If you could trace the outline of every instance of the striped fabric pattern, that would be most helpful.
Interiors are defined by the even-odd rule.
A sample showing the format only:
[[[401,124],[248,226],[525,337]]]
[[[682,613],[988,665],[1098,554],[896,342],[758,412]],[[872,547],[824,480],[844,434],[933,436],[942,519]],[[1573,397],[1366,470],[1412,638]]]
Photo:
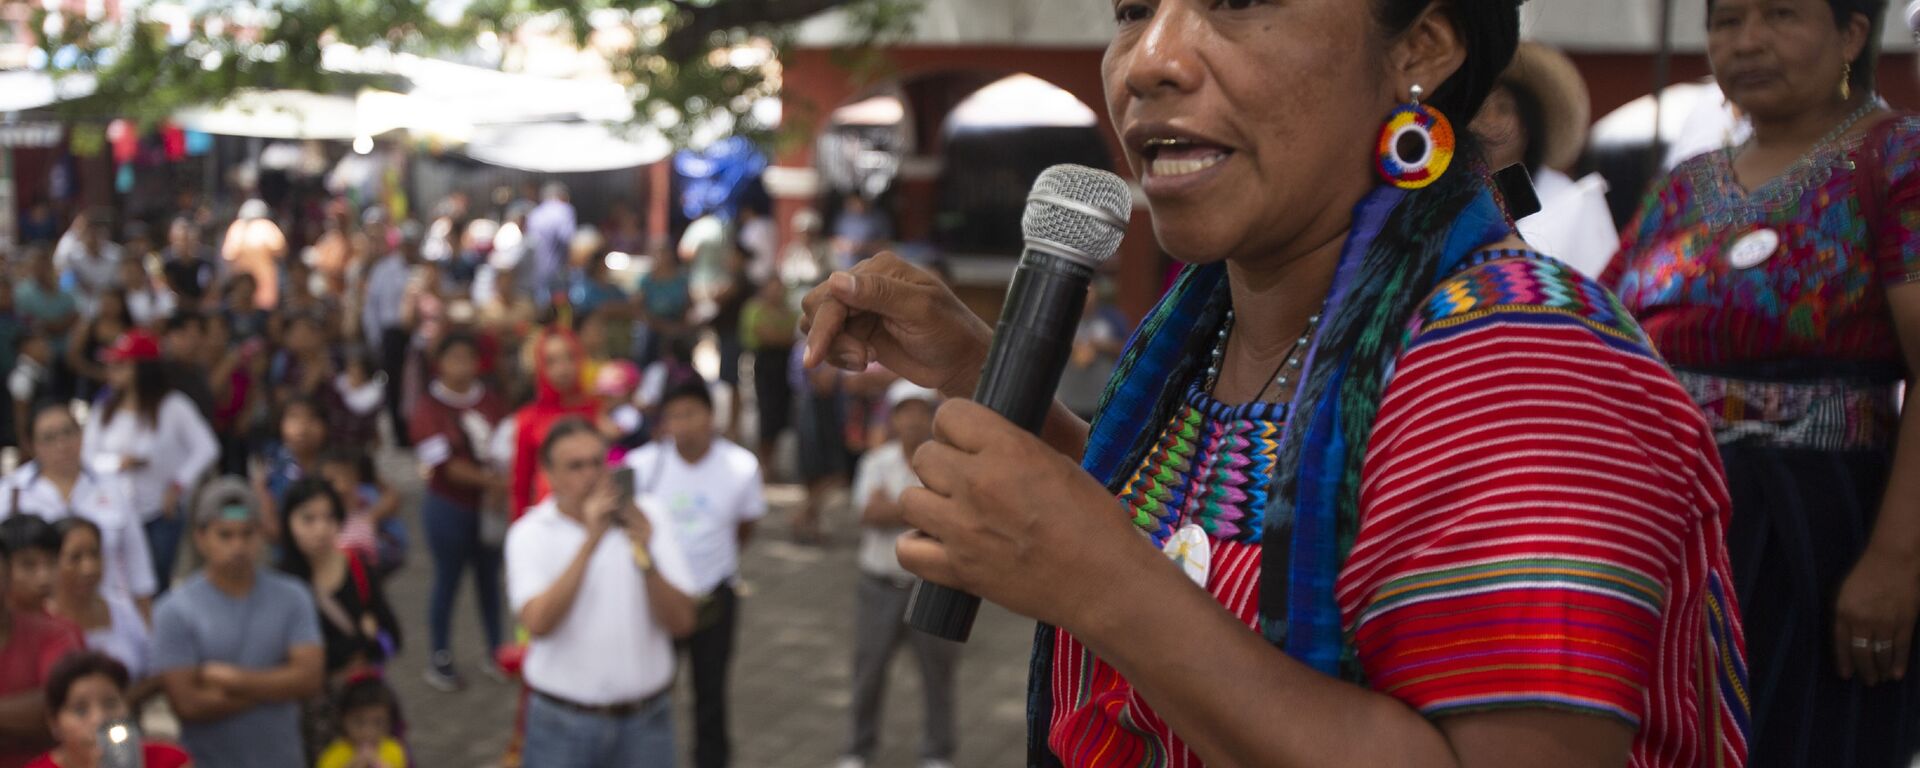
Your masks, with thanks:
[[[1058,631],[1053,637],[1051,675],[1047,683],[1055,705],[1049,726],[1047,746],[1063,765],[1076,767],[1199,768],[1204,764],[1117,671],[1090,652],[1070,634]],[[1214,538],[1213,565],[1206,585],[1210,595],[1250,628],[1257,623],[1259,582],[1263,549],[1258,543]]]
[[[1746,753],[1745,667],[1723,534],[1730,505],[1707,423],[1656,355],[1620,335],[1620,327],[1578,307],[1509,311],[1497,305],[1433,317],[1400,358],[1371,441],[1361,492],[1362,527],[1339,584],[1338,598],[1370,685],[1433,717],[1514,707],[1544,707],[1612,717],[1638,729],[1631,766],[1743,765]]]
[[[1360,476],[1360,529],[1335,585],[1340,619],[1367,685],[1433,717],[1511,708],[1553,709],[1609,717],[1636,729],[1632,766],[1741,766],[1747,757],[1747,670],[1724,538],[1730,504],[1708,423],[1615,301],[1557,262],[1534,258],[1478,263],[1447,282],[1422,311],[1390,376]],[[1041,630],[1036,679],[1046,765],[1184,768],[1203,764],[1126,681],[1067,633]],[[1216,439],[1220,410],[1189,391],[1185,406],[1168,413],[1117,491],[1145,485],[1180,486],[1185,499],[1213,496],[1234,477],[1195,469],[1235,460],[1237,441]],[[1255,632],[1260,622],[1261,546],[1216,531],[1208,594]],[[1158,507],[1136,502],[1129,513],[1151,533],[1191,520],[1194,508],[1170,512],[1174,494],[1146,494]]]

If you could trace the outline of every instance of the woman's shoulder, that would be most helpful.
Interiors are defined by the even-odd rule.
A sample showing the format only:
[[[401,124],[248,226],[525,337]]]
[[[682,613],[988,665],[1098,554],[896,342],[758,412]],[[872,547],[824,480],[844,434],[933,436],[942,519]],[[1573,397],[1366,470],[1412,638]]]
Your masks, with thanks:
[[[1651,347],[1633,317],[1602,284],[1561,261],[1536,252],[1511,250],[1488,253],[1479,261],[1440,281],[1424,300],[1407,329],[1404,348],[1410,350],[1419,346],[1442,342],[1470,331],[1492,327],[1572,327],[1587,330],[1598,342],[1651,355]]]
[[[1920,113],[1899,111],[1886,118],[1885,127],[1880,129],[1892,144],[1902,147],[1920,147]]]
[[[1920,175],[1920,113],[1899,112],[1890,117],[1883,123],[1869,130],[1868,137],[1879,137],[1878,149],[1887,179],[1897,182]]]

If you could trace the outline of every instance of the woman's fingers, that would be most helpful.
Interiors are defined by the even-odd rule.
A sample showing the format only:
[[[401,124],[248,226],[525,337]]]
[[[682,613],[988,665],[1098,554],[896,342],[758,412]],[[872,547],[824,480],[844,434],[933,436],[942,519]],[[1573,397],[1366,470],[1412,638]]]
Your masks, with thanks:
[[[1837,619],[1834,624],[1833,642],[1837,674],[1844,680],[1852,680],[1855,675],[1855,650],[1853,646],[1856,635],[1851,625],[1843,619]]]
[[[1887,670],[1893,666],[1893,633],[1868,632],[1866,650],[1860,653],[1860,659],[1855,659],[1855,668],[1864,668],[1867,685],[1880,685],[1887,681]]]
[[[961,483],[961,465],[967,460],[967,455],[951,446],[937,441],[929,441],[921,446],[910,459],[912,467],[926,489],[945,497],[954,496]]]
[[[802,324],[806,333],[806,350],[803,357],[803,367],[812,368],[826,361],[833,342],[839,335],[848,315],[848,309],[844,304],[832,299],[822,286],[810,292],[802,302],[806,306]]]
[[[990,447],[1009,432],[1019,430],[1002,416],[983,405],[969,400],[956,398],[944,401],[937,412],[933,426],[934,438],[967,453],[978,453]]]
[[[904,522],[913,529],[926,533],[938,539],[956,531],[962,517],[965,513],[956,501],[924,487],[908,488],[899,496]]]
[[[958,573],[946,548],[937,540],[917,531],[912,531],[900,537],[896,543],[896,555],[902,567],[928,581],[948,586],[955,586],[958,581]]]
[[[1901,627],[1895,632],[1891,673],[1891,679],[1896,681],[1904,680],[1910,658],[1910,651],[1913,632],[1911,625]]]

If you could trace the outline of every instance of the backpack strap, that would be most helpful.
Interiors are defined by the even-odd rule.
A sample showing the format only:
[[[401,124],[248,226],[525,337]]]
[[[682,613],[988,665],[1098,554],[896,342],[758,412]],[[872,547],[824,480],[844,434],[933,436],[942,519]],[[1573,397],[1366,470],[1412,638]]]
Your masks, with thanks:
[[[355,585],[356,593],[363,607],[371,606],[372,598],[371,588],[369,577],[358,553],[348,550],[347,555],[350,575]]]

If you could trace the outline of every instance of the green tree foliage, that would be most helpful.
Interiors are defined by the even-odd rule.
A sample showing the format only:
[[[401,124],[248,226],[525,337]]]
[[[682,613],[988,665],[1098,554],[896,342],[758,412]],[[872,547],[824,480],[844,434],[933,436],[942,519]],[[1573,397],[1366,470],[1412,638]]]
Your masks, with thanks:
[[[219,101],[245,89],[290,89],[350,93],[361,85],[383,85],[377,79],[326,71],[321,65],[324,49],[333,44],[433,55],[461,55],[485,34],[505,40],[527,23],[559,24],[579,45],[609,32],[633,43],[607,56],[610,67],[635,100],[635,119],[660,127],[671,137],[684,142],[694,127],[718,119],[740,134],[759,135],[769,128],[751,120],[752,103],[777,89],[776,72],[752,52],[778,52],[802,21],[832,10],[845,11],[864,46],[905,31],[920,0],[192,0],[181,5],[132,4],[124,21],[98,24],[77,16],[37,14],[33,22],[54,71],[92,73],[99,83],[94,96],[69,107],[82,115],[127,117],[151,125],[182,107]]]

